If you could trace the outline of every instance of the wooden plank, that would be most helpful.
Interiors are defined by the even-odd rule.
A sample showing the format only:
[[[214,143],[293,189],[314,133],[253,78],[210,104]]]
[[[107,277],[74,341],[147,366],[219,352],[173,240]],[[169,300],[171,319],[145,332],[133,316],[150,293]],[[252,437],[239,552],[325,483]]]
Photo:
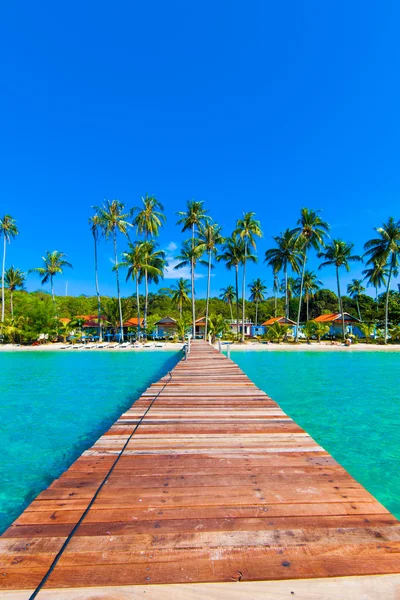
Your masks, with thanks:
[[[151,598],[233,598],[238,591],[268,598],[288,597],[289,587],[300,598],[345,598],[361,589],[365,598],[398,597],[400,565],[400,523],[361,486],[339,464],[244,375],[236,365],[203,342],[194,342],[188,361],[179,363],[169,376],[150,386],[95,444],[33,501],[0,539],[0,587],[7,598],[25,600],[42,579],[62,545],[89,505],[89,510],[72,537],[38,598],[63,599],[96,597],[136,597],[151,589]],[[117,465],[92,505],[91,500],[135,428],[135,432]],[[334,597],[330,581],[341,582]],[[203,582],[222,582],[214,586]]]

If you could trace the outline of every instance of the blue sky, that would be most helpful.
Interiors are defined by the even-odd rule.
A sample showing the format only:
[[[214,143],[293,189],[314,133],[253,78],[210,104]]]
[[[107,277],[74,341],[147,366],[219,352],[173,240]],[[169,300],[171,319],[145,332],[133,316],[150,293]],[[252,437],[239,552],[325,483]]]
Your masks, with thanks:
[[[70,294],[94,293],[92,240],[87,223],[92,207],[107,198],[118,198],[130,207],[139,204],[141,194],[154,194],[165,205],[168,221],[159,240],[171,257],[184,238],[175,224],[177,211],[184,209],[187,199],[203,200],[210,213],[228,235],[243,211],[252,210],[261,221],[265,237],[259,242],[260,265],[249,268],[249,279],[260,275],[271,287],[271,275],[263,263],[264,252],[272,243],[272,236],[295,224],[302,206],[323,210],[323,216],[332,226],[331,235],[353,243],[358,254],[375,227],[392,214],[399,219],[400,173],[400,96],[398,27],[400,8],[395,2],[255,2],[112,2],[31,3],[25,0],[1,5],[1,55],[3,59],[0,101],[0,212],[14,215],[21,233],[8,249],[8,262],[25,270],[40,265],[45,250],[63,250],[74,267],[56,282],[56,292],[64,294],[67,279]],[[102,294],[114,294],[114,275],[111,271],[112,245],[102,243],[100,250],[100,278]],[[231,282],[233,275],[220,265],[213,275],[212,293]],[[319,272],[325,286],[335,287],[334,273],[328,270]],[[343,274],[344,283],[359,275],[363,267],[353,266],[350,275]],[[33,274],[28,277],[28,290],[40,288],[39,279]],[[200,296],[205,291],[205,280],[201,276],[197,283]],[[132,283],[122,286],[125,294],[132,293]],[[318,262],[313,257],[309,266],[316,268]]]

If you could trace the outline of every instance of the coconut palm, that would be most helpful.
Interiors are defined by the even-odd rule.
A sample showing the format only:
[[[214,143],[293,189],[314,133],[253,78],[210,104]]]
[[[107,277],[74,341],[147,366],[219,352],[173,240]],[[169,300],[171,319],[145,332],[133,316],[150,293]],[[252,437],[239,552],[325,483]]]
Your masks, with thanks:
[[[200,228],[209,219],[203,206],[204,202],[192,200],[187,202],[187,210],[178,212],[179,219],[178,219],[177,224],[182,226],[181,232],[191,231],[191,253],[189,265],[190,265],[191,281],[192,311],[192,335],[195,336],[195,324],[196,320],[195,299],[195,287],[194,283],[195,279],[195,269],[196,263],[199,258],[198,254],[195,250],[196,245],[198,245],[196,238]]]
[[[132,210],[136,214],[133,220],[133,224],[136,228],[139,235],[144,235],[146,242],[159,236],[159,230],[166,221],[166,217],[163,213],[164,207],[154,196],[148,196],[146,193],[146,196],[141,198],[143,204],[142,208],[136,207]],[[148,274],[146,268],[144,272],[145,288],[144,324],[145,330],[147,327],[148,299]]]
[[[130,298],[122,298],[120,304],[116,298],[112,298],[107,301],[103,307],[103,311],[106,322],[108,324],[112,327],[115,333],[120,327],[120,306],[121,306],[122,312],[123,322],[127,321],[132,315],[132,302]]]
[[[325,250],[318,253],[318,257],[326,260],[319,266],[319,269],[330,266],[334,266],[336,271],[338,302],[339,312],[342,316],[342,326],[343,340],[345,337],[345,324],[343,306],[340,288],[340,283],[339,268],[344,267],[348,273],[350,270],[349,262],[356,262],[362,260],[360,256],[351,254],[355,244],[349,244],[340,239],[333,239],[329,245],[325,247]]]
[[[179,319],[176,322],[176,332],[178,336],[181,340],[183,342],[185,341],[185,337],[187,334],[188,330],[190,330],[190,319],[188,319],[185,315],[181,315]]]
[[[288,333],[291,328],[291,326],[285,324],[281,324],[278,322],[274,322],[268,329],[266,336],[268,340],[280,342],[287,337]]]
[[[274,317],[277,317],[277,297],[280,290],[280,286],[278,274],[274,270],[273,281],[274,303]]]
[[[388,335],[388,316],[390,287],[393,276],[397,276],[400,256],[400,221],[395,221],[394,217],[390,217],[386,223],[383,223],[381,227],[375,228],[380,237],[369,240],[364,246],[366,256],[370,257],[366,264],[371,265],[387,266],[389,270],[387,280],[385,310],[385,318],[384,341],[387,345]]]
[[[215,314],[210,316],[209,323],[209,332],[211,336],[211,343],[215,343],[216,337],[221,335],[227,332],[228,328],[227,324],[224,318],[221,314],[215,315]]]
[[[190,285],[189,281],[183,278],[179,278],[176,285],[172,286],[173,293],[171,298],[173,303],[177,305],[180,314],[180,318],[182,318],[183,304],[190,301],[188,295],[190,291]]]
[[[369,341],[374,334],[375,330],[375,326],[372,324],[365,323],[361,323],[359,327],[366,339],[366,343],[369,343]]]
[[[224,261],[225,265],[228,270],[235,269],[235,284],[236,306],[236,327],[238,333],[239,321],[239,265],[243,264],[244,254],[244,242],[240,237],[233,233],[231,237],[227,238],[221,247],[222,253],[216,257],[218,261]],[[247,259],[256,262],[256,257],[248,252]]]
[[[217,248],[224,240],[221,234],[221,227],[209,219],[200,230],[200,244],[204,246],[204,251],[208,257],[207,272],[207,287],[206,304],[205,327],[205,332],[204,336],[207,340],[210,292],[211,272],[213,267],[212,262],[212,258],[216,256],[217,252]]]
[[[310,340],[315,334],[315,322],[313,321],[307,321],[302,328],[302,332],[303,332],[306,338],[307,342],[310,342]]]
[[[255,278],[251,283],[249,287],[251,293],[250,300],[256,304],[256,327],[258,324],[258,307],[259,303],[265,301],[265,294],[267,290],[267,286],[265,285],[265,281],[263,281],[259,278]]]
[[[26,275],[20,269],[10,266],[5,272],[5,282],[7,286],[10,293],[10,304],[11,318],[15,317],[14,316],[13,303],[13,294],[17,288],[23,288],[25,283]]]
[[[362,321],[360,308],[359,303],[359,295],[365,292],[365,288],[362,284],[362,280],[360,279],[353,279],[351,283],[347,285],[347,292],[352,299],[353,297],[356,301],[357,308],[360,321]]]
[[[123,341],[123,320],[119,278],[119,274],[117,252],[117,234],[118,232],[128,237],[129,227],[133,226],[128,220],[132,215],[132,209],[125,212],[125,207],[123,203],[115,199],[113,200],[106,200],[101,207],[94,207],[99,217],[102,229],[107,240],[112,236],[114,249],[114,270],[116,274],[117,294],[120,316],[120,329],[121,341]]]
[[[286,295],[286,284],[287,286],[287,291],[288,309],[288,313],[287,315],[290,319],[290,302],[293,296],[297,294],[299,289],[297,285],[297,280],[291,276],[287,276],[287,282],[284,278],[280,285],[280,291]]]
[[[7,242],[10,243],[11,239],[15,238],[19,232],[17,227],[16,222],[11,215],[5,214],[0,220],[0,238],[3,237],[3,249],[2,272],[2,307],[1,322],[4,322],[5,310],[4,288],[5,278],[6,247]]]
[[[322,282],[318,279],[316,274],[313,271],[307,270],[303,274],[303,278],[299,277],[296,282],[296,289],[300,294],[301,280],[303,280],[303,293],[305,297],[306,301],[306,321],[309,322],[309,300],[322,285]]]
[[[192,240],[188,240],[183,243],[179,255],[175,257],[179,262],[174,267],[175,271],[185,267],[189,267],[191,275],[191,285],[192,307],[192,336],[195,337],[196,330],[195,327],[195,320],[193,323],[193,315],[195,318],[195,313],[193,313],[193,301],[195,294],[194,276],[196,267],[198,263],[206,267],[208,266],[207,261],[201,260],[204,252],[204,246],[198,243],[197,237],[194,241],[194,246]]]
[[[95,281],[97,300],[98,323],[99,325],[99,341],[101,342],[103,337],[102,334],[102,329],[101,300],[99,287],[98,270],[98,244],[99,238],[103,231],[103,225],[100,216],[96,214],[89,218],[89,223],[90,229],[92,233],[94,245],[94,255],[95,277]]]
[[[295,341],[298,341],[299,326],[300,322],[301,306],[303,294],[304,277],[308,256],[309,249],[312,248],[318,252],[325,245],[325,238],[330,228],[329,224],[321,219],[319,215],[320,211],[316,211],[306,208],[302,208],[300,217],[297,223],[298,226],[295,230],[300,245],[302,249],[302,268],[300,281],[299,300],[296,333]]]
[[[65,260],[66,255],[62,252],[56,250],[52,252],[47,251],[45,255],[42,259],[44,262],[44,267],[39,267],[29,270],[29,273],[34,272],[38,273],[41,277],[41,284],[43,285],[50,282],[51,292],[55,312],[57,312],[54,290],[54,277],[58,274],[62,274],[65,267],[73,268],[71,264]]]
[[[386,286],[386,283],[389,272],[389,269],[387,265],[382,265],[373,263],[373,265],[363,271],[364,278],[367,282],[367,286],[373,286],[375,289],[375,295],[376,311],[378,314],[378,291],[380,287]]]
[[[219,298],[229,305],[231,318],[231,321],[233,321],[233,312],[232,305],[234,300],[236,296],[234,286],[230,285],[225,288],[221,288]]]
[[[136,241],[135,243],[129,243],[129,250],[122,253],[122,261],[114,267],[116,269],[120,267],[128,269],[127,273],[126,280],[132,279],[136,284],[137,319],[138,319],[137,337],[140,338],[141,322],[140,305],[139,284],[144,272],[147,271],[148,276],[154,277],[161,276],[163,272],[161,269],[151,265],[149,261],[148,248],[146,248],[147,242]]]
[[[391,327],[389,331],[390,335],[392,341],[395,341],[400,340],[400,325],[395,325]]]
[[[327,324],[319,322],[314,322],[314,333],[317,337],[317,341],[320,342],[323,336],[328,334],[330,330],[330,326]]]
[[[153,283],[158,284],[163,279],[165,270],[168,264],[165,258],[165,252],[159,249],[155,241],[151,239],[148,239],[142,242],[144,255],[144,263],[157,269],[151,274],[146,266],[140,273],[139,280],[139,285],[144,279],[145,283],[145,295],[144,316],[143,320],[146,325],[144,331],[147,332],[147,322],[148,318],[147,314],[148,296],[148,284]]]
[[[278,236],[273,237],[278,247],[270,249],[265,252],[265,262],[272,267],[274,274],[276,274],[283,270],[285,283],[285,314],[286,318],[289,318],[288,277],[288,270],[289,266],[295,273],[300,273],[301,255],[301,251],[298,245],[296,231],[294,230],[287,229]]]
[[[255,237],[262,237],[262,234],[260,222],[254,219],[255,212],[248,212],[243,214],[243,217],[237,221],[235,233],[237,235],[243,240],[244,244],[243,268],[242,287],[242,342],[244,342],[245,326],[245,296],[246,274],[246,269],[248,258],[250,248],[256,249]]]

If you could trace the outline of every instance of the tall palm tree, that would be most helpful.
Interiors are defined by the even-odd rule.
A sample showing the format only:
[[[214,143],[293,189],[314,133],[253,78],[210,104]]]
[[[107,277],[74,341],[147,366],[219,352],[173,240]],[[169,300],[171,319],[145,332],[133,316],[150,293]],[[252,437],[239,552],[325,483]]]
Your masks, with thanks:
[[[342,299],[340,288],[339,268],[344,267],[349,273],[350,269],[349,262],[356,262],[362,260],[360,256],[351,254],[354,247],[352,243],[348,244],[340,239],[333,239],[330,244],[325,247],[325,251],[320,251],[317,256],[326,260],[319,266],[319,269],[330,266],[334,266],[336,270],[338,301],[339,311],[342,317],[342,328],[343,340],[345,337],[345,323]]]
[[[378,313],[378,291],[380,287],[386,286],[386,283],[389,272],[387,265],[382,265],[373,263],[373,265],[367,269],[363,270],[364,280],[367,280],[367,286],[373,286],[375,289],[375,293],[376,313]]]
[[[299,289],[297,285],[297,281],[293,276],[289,276],[281,281],[280,289],[286,296],[286,285],[287,287],[288,312],[287,317],[290,318],[290,302],[293,296],[299,294]]]
[[[259,303],[265,301],[265,293],[267,290],[267,286],[265,285],[265,281],[263,281],[259,278],[255,278],[251,283],[249,287],[251,293],[250,300],[256,304],[256,327],[258,324],[258,307]]]
[[[378,265],[382,266],[386,265],[389,270],[387,281],[385,309],[385,321],[384,340],[386,345],[388,338],[388,317],[390,286],[393,275],[397,277],[400,255],[400,221],[395,221],[394,217],[390,217],[386,223],[383,223],[381,227],[375,228],[380,237],[369,240],[364,246],[365,255],[370,257],[366,264]]]
[[[213,267],[212,263],[212,259],[217,253],[217,247],[224,242],[221,232],[221,227],[209,219],[200,230],[200,244],[204,247],[204,251],[207,255],[208,259],[207,272],[208,272],[207,279],[206,313],[205,328],[205,332],[204,336],[207,340],[210,292],[211,272]]]
[[[303,293],[304,277],[308,256],[309,249],[312,248],[318,252],[325,244],[325,238],[330,228],[329,224],[321,219],[319,215],[320,211],[316,211],[306,208],[302,208],[300,217],[297,223],[298,226],[295,231],[298,237],[298,241],[302,249],[302,263],[301,280],[299,294],[299,300],[296,332],[295,341],[298,342],[301,308]]]
[[[172,298],[173,303],[177,305],[180,314],[180,318],[182,318],[183,304],[190,301],[188,296],[190,288],[190,284],[188,280],[181,278],[178,280],[176,285],[172,286],[173,291]]]
[[[141,323],[140,304],[139,285],[141,277],[146,270],[148,275],[149,276],[154,277],[161,276],[163,272],[160,268],[155,267],[148,262],[148,251],[146,247],[147,242],[136,241],[135,243],[129,243],[129,250],[122,253],[122,261],[114,267],[116,269],[120,267],[128,269],[126,280],[132,279],[136,284],[136,297],[137,309],[138,329],[137,327],[138,338],[140,337]]]
[[[38,267],[30,270],[27,272],[37,272],[41,277],[41,284],[43,285],[50,281],[51,291],[54,309],[57,314],[57,310],[54,292],[54,277],[58,274],[62,274],[65,267],[73,268],[71,264],[65,260],[66,255],[62,252],[56,250],[52,252],[46,251],[45,256],[41,258],[44,262],[44,267]]]
[[[246,266],[248,258],[247,256],[250,248],[256,249],[255,237],[262,237],[261,225],[259,221],[254,219],[255,212],[248,212],[243,214],[243,217],[237,221],[235,233],[237,235],[243,240],[244,244],[243,270],[242,287],[242,342],[244,342],[245,336],[245,297],[246,275]]]
[[[133,220],[133,224],[136,228],[139,235],[144,235],[146,241],[149,241],[159,236],[159,230],[166,221],[166,217],[163,212],[164,208],[162,204],[153,196],[148,196],[146,193],[146,196],[141,198],[143,204],[142,208],[136,207],[133,209],[133,213],[137,213]],[[147,326],[148,300],[148,274],[146,268],[144,272],[145,288],[144,324],[145,330]]]
[[[196,322],[193,318],[195,319],[195,313],[193,313],[193,299],[195,296],[195,287],[194,278],[196,266],[198,263],[206,267],[208,266],[208,263],[202,259],[204,252],[204,246],[198,242],[196,237],[194,247],[192,240],[186,240],[182,245],[179,255],[175,257],[179,262],[174,267],[175,271],[185,267],[190,267],[191,279],[192,312],[192,335],[194,339],[196,332]]]
[[[237,333],[239,333],[239,266],[243,264],[244,256],[244,241],[234,232],[231,237],[227,238],[222,245],[222,253],[216,257],[218,261],[224,261],[225,265],[228,270],[235,269],[236,312],[236,323]],[[256,262],[256,257],[248,252],[247,259]]]
[[[144,314],[146,317],[146,321],[144,316],[144,325],[147,329],[147,311],[146,304],[148,304],[148,284],[151,283],[159,284],[160,280],[164,278],[164,273],[167,266],[166,255],[163,250],[158,249],[158,246],[153,239],[148,239],[143,242],[143,251],[145,255],[145,264],[155,268],[155,271],[149,272],[147,265],[140,274],[139,282],[140,284],[144,278],[145,284],[145,301]]]
[[[274,273],[278,273],[283,269],[285,284],[285,317],[289,318],[288,280],[288,268],[290,267],[295,273],[299,273],[302,253],[297,242],[296,230],[287,229],[278,236],[273,237],[278,247],[270,249],[265,252],[265,262],[272,267]]]
[[[2,272],[2,307],[1,322],[4,322],[5,311],[4,288],[5,269],[6,255],[6,246],[7,242],[10,243],[11,239],[16,237],[19,232],[16,223],[15,219],[9,214],[5,214],[0,220],[0,238],[3,237],[3,249]]]
[[[301,281],[303,284],[303,293],[306,299],[306,322],[310,321],[309,320],[309,300],[322,285],[322,282],[318,279],[316,274],[313,271],[307,270],[303,272],[303,277],[298,278],[296,282],[296,288],[299,294],[300,293]]]
[[[114,249],[114,261],[115,265],[113,269],[116,273],[117,294],[120,316],[120,329],[121,341],[123,341],[123,320],[119,278],[119,274],[117,252],[117,233],[119,232],[128,237],[129,228],[133,226],[127,219],[132,216],[132,209],[125,212],[125,207],[123,203],[115,199],[113,200],[106,200],[101,207],[94,207],[99,217],[102,228],[106,239],[112,236]]]
[[[102,342],[102,323],[101,304],[101,300],[99,287],[98,270],[98,250],[97,252],[99,238],[103,231],[103,224],[99,215],[96,214],[89,218],[89,225],[92,233],[94,245],[94,252],[95,280],[97,300],[97,305],[99,332],[99,341]]]
[[[181,232],[191,230],[191,249],[192,249],[190,261],[191,283],[192,309],[192,335],[195,336],[195,324],[196,320],[195,299],[195,287],[194,283],[195,279],[195,273],[196,257],[198,254],[195,250],[195,246],[197,245],[196,238],[199,230],[203,223],[207,221],[209,217],[208,217],[201,201],[192,200],[187,202],[187,210],[178,212],[179,219],[178,219],[177,224],[182,226]]]
[[[234,286],[230,285],[225,288],[221,288],[221,293],[219,297],[226,303],[230,306],[231,321],[233,321],[233,312],[232,305],[234,300],[236,296]]]
[[[10,304],[11,318],[13,319],[14,315],[13,308],[13,294],[17,288],[23,288],[26,277],[25,273],[19,269],[13,267],[15,266],[10,266],[5,272],[5,282],[9,290],[10,294]]]
[[[362,280],[360,279],[353,279],[351,283],[347,285],[347,292],[352,299],[353,297],[356,301],[357,308],[360,321],[362,321],[360,308],[359,303],[359,295],[365,292],[365,288],[362,284]]]
[[[277,317],[277,297],[280,290],[280,286],[278,274],[274,269],[273,279],[273,283],[274,301],[274,317]]]

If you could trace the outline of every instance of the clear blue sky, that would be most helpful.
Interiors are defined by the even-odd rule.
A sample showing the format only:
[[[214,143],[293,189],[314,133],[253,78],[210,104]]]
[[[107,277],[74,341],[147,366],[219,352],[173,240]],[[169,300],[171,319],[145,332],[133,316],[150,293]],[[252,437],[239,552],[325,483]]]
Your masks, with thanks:
[[[186,199],[204,200],[211,214],[229,234],[243,211],[252,210],[262,222],[264,237],[259,244],[260,265],[249,269],[249,277],[262,276],[271,287],[271,277],[263,262],[264,250],[272,245],[272,236],[295,224],[302,206],[323,210],[323,217],[332,224],[332,236],[354,242],[357,253],[374,228],[391,214],[399,218],[400,176],[400,97],[398,28],[400,8],[397,2],[294,2],[182,2],[33,2],[2,3],[0,40],[2,63],[0,106],[0,213],[12,213],[21,233],[8,249],[8,262],[25,270],[40,265],[45,250],[63,250],[75,267],[56,282],[56,292],[63,293],[68,279],[70,294],[94,293],[92,243],[87,223],[92,207],[107,198],[118,198],[131,208],[148,191],[164,203],[169,221],[160,238],[162,248],[178,246],[183,238],[175,224],[177,211],[185,208]],[[115,293],[111,243],[100,248],[101,293]],[[230,273],[220,265],[213,276],[212,291],[233,282]],[[320,271],[325,285],[335,288],[334,272]],[[343,278],[344,284],[363,270],[356,266]],[[29,290],[40,288],[38,277],[29,275]],[[205,278],[198,278],[198,293],[205,293]],[[132,284],[123,285],[125,295],[131,292]]]

